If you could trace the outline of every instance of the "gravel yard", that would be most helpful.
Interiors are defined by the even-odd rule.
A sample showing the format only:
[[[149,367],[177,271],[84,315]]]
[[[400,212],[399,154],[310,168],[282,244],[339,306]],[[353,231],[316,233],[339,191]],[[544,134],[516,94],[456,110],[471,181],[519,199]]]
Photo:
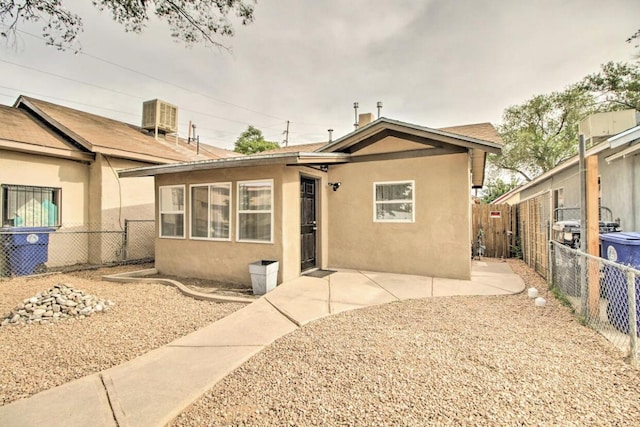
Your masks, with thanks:
[[[225,378],[175,420],[173,426],[234,425],[348,425],[352,426],[405,425],[635,425],[640,418],[640,373],[625,363],[623,355],[596,332],[580,325],[567,307],[563,306],[548,293],[543,280],[520,261],[510,260],[511,268],[523,277],[528,287],[535,286],[547,300],[546,308],[538,308],[525,294],[495,297],[456,297],[408,301],[343,313],[311,323],[280,339]]]
[[[102,275],[141,269],[145,266],[128,266],[114,268],[0,281],[0,316],[4,316],[25,299],[50,288],[59,283],[65,283],[84,292],[115,303],[109,311],[95,314],[83,319],[66,319],[47,324],[17,325],[0,326],[0,406],[19,399],[125,362],[174,340],[242,308],[245,304],[217,303],[200,301],[184,296],[176,289],[170,286],[150,283],[131,283],[123,284],[99,281]]]

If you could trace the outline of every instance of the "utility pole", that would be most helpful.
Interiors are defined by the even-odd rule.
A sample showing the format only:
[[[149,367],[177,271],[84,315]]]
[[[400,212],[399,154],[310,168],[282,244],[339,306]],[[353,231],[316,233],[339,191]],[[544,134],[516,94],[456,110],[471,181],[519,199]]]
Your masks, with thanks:
[[[291,121],[287,120],[287,124],[286,129],[283,133],[285,135],[285,139],[284,141],[285,147],[288,147],[289,133],[289,128],[290,122]]]

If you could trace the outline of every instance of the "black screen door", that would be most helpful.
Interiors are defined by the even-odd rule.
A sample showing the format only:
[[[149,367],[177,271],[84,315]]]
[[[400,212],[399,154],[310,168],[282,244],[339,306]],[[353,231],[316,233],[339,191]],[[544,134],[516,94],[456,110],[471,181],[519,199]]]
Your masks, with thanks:
[[[300,188],[301,190],[300,198],[301,208],[301,271],[303,271],[316,267],[316,232],[317,228],[316,215],[316,180],[305,178],[301,178]]]

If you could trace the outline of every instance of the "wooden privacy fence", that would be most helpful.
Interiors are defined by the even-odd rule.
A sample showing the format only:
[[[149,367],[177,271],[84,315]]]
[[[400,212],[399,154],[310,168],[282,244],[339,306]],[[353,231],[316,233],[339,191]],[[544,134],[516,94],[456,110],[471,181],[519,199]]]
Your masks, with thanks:
[[[548,244],[549,228],[551,225],[550,193],[546,193],[519,203],[516,208],[517,224],[517,234],[525,263],[532,268],[543,277],[547,278],[548,256]]]
[[[472,223],[473,227],[472,242],[474,249],[481,228],[483,232],[483,239],[485,248],[484,253],[485,257],[506,258],[511,257],[515,245],[515,219],[512,207],[506,204],[474,204],[472,208]]]

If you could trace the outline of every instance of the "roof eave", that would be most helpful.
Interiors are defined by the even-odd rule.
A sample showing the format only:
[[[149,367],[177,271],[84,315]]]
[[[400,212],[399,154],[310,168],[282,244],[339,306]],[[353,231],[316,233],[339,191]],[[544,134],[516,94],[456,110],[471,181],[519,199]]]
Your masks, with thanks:
[[[639,139],[640,139],[640,126],[636,126],[614,136],[609,138],[606,140],[610,145],[611,148],[616,148],[626,144],[631,143]]]
[[[152,176],[164,174],[196,171],[203,170],[270,165],[302,165],[335,164],[349,162],[350,154],[336,153],[295,152],[290,153],[236,157],[174,164],[144,167],[140,168],[122,170],[118,172],[120,177],[133,177]]]

